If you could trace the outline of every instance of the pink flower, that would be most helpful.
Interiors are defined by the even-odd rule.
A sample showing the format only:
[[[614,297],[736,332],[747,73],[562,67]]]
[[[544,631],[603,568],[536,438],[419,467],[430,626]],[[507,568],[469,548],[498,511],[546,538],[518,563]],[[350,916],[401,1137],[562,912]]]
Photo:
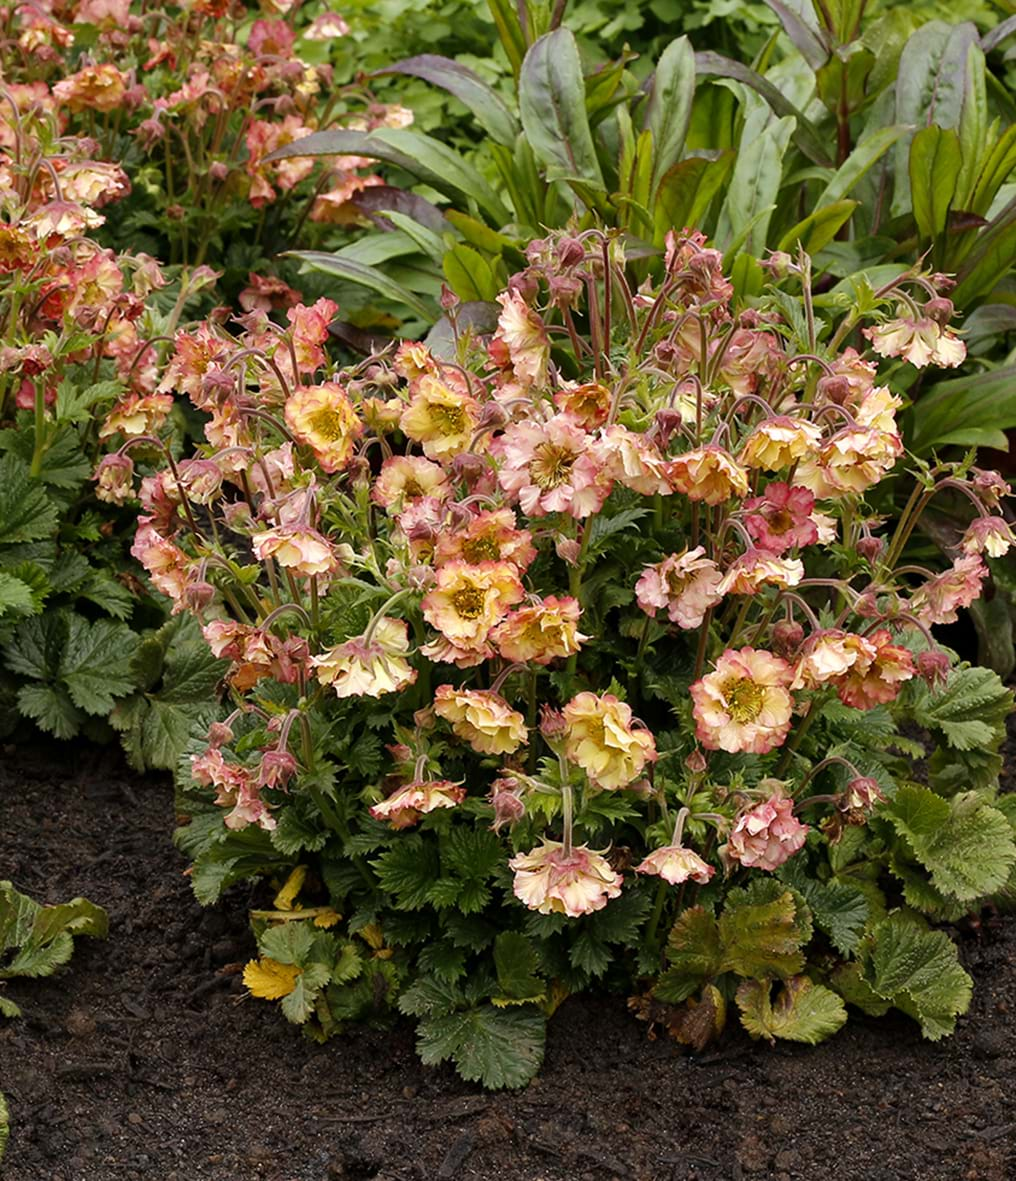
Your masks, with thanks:
[[[666,472],[673,490],[686,494],[691,500],[702,501],[711,506],[719,505],[731,498],[745,496],[749,490],[748,472],[726,451],[713,443],[690,451],[670,461]]]
[[[415,825],[424,815],[436,810],[453,808],[465,799],[466,791],[462,785],[443,780],[431,781],[415,780],[397,790],[385,800],[369,808],[371,816],[378,820],[387,820],[393,829],[403,829]]]
[[[287,58],[291,56],[295,39],[292,31],[286,22],[281,20],[270,21],[261,19],[254,22],[248,37],[248,49],[257,56],[268,55]]]
[[[792,488],[784,482],[769,483],[763,496],[753,498],[745,502],[744,524],[754,541],[762,548],[779,555],[791,548],[814,544],[818,539],[818,529],[812,517],[816,499],[808,489],[798,486]]]
[[[134,465],[129,456],[115,453],[103,457],[96,469],[92,478],[96,485],[95,492],[97,499],[116,505],[122,505],[134,495],[133,483]]]
[[[728,650],[721,655],[713,672],[693,684],[690,689],[698,739],[709,749],[721,749],[731,753],[766,753],[783,744],[791,726],[793,699],[788,689],[791,679],[791,669],[787,662],[768,652],[744,646],[740,651]]]
[[[332,687],[339,698],[369,696],[376,697],[401,689],[416,682],[417,672],[408,663],[409,642],[407,625],[404,621],[385,616],[375,622],[372,635],[367,633],[344,642],[325,653],[311,658],[310,663],[321,683]]]
[[[961,547],[966,555],[986,553],[991,557],[1000,557],[1005,555],[1016,542],[1011,528],[1006,520],[1000,516],[983,516],[975,519],[968,528],[961,542]]]
[[[337,566],[337,559],[330,542],[315,530],[302,526],[293,525],[266,531],[252,536],[251,544],[257,558],[262,561],[274,558],[280,566],[302,576],[311,577],[333,573]]]
[[[863,334],[871,343],[875,352],[884,357],[901,357],[919,369],[932,364],[939,367],[956,367],[966,358],[966,346],[955,334],[930,318],[915,319],[910,317],[901,317],[877,327],[864,329]]]
[[[690,880],[702,885],[707,884],[715,872],[714,868],[691,850],[679,845],[671,845],[653,850],[636,868],[637,873],[659,876],[672,885],[678,885]]]
[[[705,556],[705,550],[700,546],[692,550],[670,555],[658,564],[646,568],[636,584],[638,606],[648,615],[655,616],[657,609],[666,609],[670,621],[685,629],[694,629],[701,625],[707,611],[721,601],[722,595],[718,590],[721,578],[717,564]]]
[[[666,474],[666,463],[657,448],[643,436],[620,425],[614,425],[607,428],[596,447],[608,477],[645,496],[669,494],[671,490]]]
[[[583,690],[564,706],[564,752],[566,757],[585,771],[591,783],[605,791],[625,788],[642,773],[647,763],[655,762],[658,756],[653,735],[643,727],[635,727],[631,708],[612,694],[597,695]]]
[[[804,575],[803,563],[798,559],[782,558],[764,549],[753,548],[748,550],[734,561],[723,576],[717,589],[720,594],[755,594],[765,585],[774,585],[781,588],[793,587],[800,583]]]
[[[187,555],[169,540],[158,534],[148,518],[142,517],[131,548],[131,553],[147,571],[154,587],[174,600],[173,614],[178,613],[182,608],[182,597],[187,584],[190,561]]]
[[[771,871],[775,870],[803,847],[809,829],[794,817],[792,800],[777,792],[767,800],[742,812],[737,818],[726,847],[727,857],[745,867]]]
[[[957,609],[968,606],[979,598],[983,581],[989,573],[980,557],[975,554],[968,554],[956,559],[951,568],[927,581],[913,593],[910,604],[911,608],[921,622],[927,625],[953,623],[958,620]]]
[[[582,643],[589,638],[577,630],[582,608],[574,597],[548,595],[545,599],[528,603],[510,613],[490,634],[502,657],[513,662],[547,665],[556,659],[566,658],[578,652]]]
[[[557,414],[544,423],[528,422],[510,424],[490,449],[501,461],[498,477],[501,487],[518,502],[527,516],[543,516],[553,512],[564,512],[578,519],[587,517],[601,509],[612,487],[612,481],[592,447],[593,439],[566,415]]]
[[[438,687],[435,693],[433,707],[435,713],[450,724],[455,735],[480,754],[499,754],[513,753],[519,746],[528,742],[527,730],[524,716],[511,708],[499,694],[490,690],[462,690],[446,684]]]
[[[866,638],[874,650],[874,657],[867,663],[856,661],[838,683],[837,687],[841,701],[852,708],[866,710],[895,700],[903,683],[913,678],[916,671],[912,654],[904,647],[892,644],[890,633],[884,629],[879,629]]]
[[[812,634],[799,658],[791,687],[813,689],[828,683],[837,683],[856,665],[867,669],[876,657],[876,647],[865,637],[837,629],[828,629]]]
[[[506,291],[497,296],[497,301],[501,306],[497,329],[491,344],[491,353],[498,364],[508,361],[517,380],[525,387],[542,386],[546,383],[550,349],[549,339],[543,322],[537,313],[528,306],[518,291]],[[507,354],[506,358],[501,356],[502,351]]]
[[[575,917],[601,910],[609,899],[619,896],[623,877],[613,871],[604,857],[584,846],[575,846],[567,855],[561,843],[544,839],[541,845],[527,853],[519,854],[507,863],[515,872],[514,893],[526,906],[543,914],[560,913]]]

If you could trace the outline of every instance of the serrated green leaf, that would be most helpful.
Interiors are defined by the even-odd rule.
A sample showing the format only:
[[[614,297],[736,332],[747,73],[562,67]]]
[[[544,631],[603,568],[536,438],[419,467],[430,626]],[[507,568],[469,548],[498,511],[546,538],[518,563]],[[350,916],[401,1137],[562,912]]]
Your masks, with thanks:
[[[770,981],[746,980],[738,988],[735,1000],[741,1012],[741,1023],[753,1039],[765,1038],[773,1044],[777,1038],[814,1045],[829,1038],[846,1023],[847,1015],[842,999],[833,991],[811,981],[806,975],[789,978],[780,988],[775,1003],[771,1001],[771,985]]]
[[[719,934],[723,949],[721,971],[732,971],[741,976],[759,979],[794,976],[802,971],[805,962],[802,949],[811,936],[811,921],[806,908],[791,890],[778,881],[756,878],[747,888],[730,890],[719,923]]]
[[[41,729],[59,739],[67,739],[76,737],[86,716],[76,708],[66,692],[60,686],[31,684],[20,687],[17,694],[18,709],[22,715],[33,720]]]
[[[281,1009],[289,1021],[298,1024],[304,1024],[312,1014],[314,1005],[321,990],[330,981],[330,972],[328,967],[321,963],[311,963],[301,971],[295,980],[293,990],[281,1000]],[[299,926],[303,924],[287,924],[291,926]]]
[[[961,751],[983,748],[996,750],[1005,737],[1005,720],[1013,708],[1013,694],[992,670],[978,667],[952,669],[943,688],[936,690],[929,689],[922,681],[915,686],[910,711],[912,717],[920,725],[941,734],[949,745]]]
[[[103,939],[108,931],[108,920],[104,910],[82,898],[77,898],[68,903],[54,906],[41,906],[25,895],[15,890],[11,882],[3,880],[0,884],[0,952],[6,952],[0,971],[0,980],[21,976],[33,978],[47,976],[69,961],[74,950],[74,935],[87,935]]]
[[[409,910],[419,909],[427,904],[432,886],[439,876],[440,871],[438,851],[434,842],[425,840],[418,834],[411,834],[369,863],[378,876],[382,889],[391,895],[399,908]]]
[[[2,1161],[8,1142],[10,1124],[8,1107],[4,1095],[0,1091],[0,1161]],[[10,1017],[18,1015],[20,1011],[10,1002],[0,996],[0,1014]]]
[[[1011,828],[1003,814],[986,804],[977,792],[962,793],[947,801],[920,785],[906,785],[882,813],[900,836],[904,838],[917,861],[926,868],[936,889],[955,899],[968,902],[989,895],[1004,884],[1016,860],[1016,849]]]
[[[794,868],[797,859],[792,859],[780,870],[780,878],[800,892],[811,909],[816,926],[827,934],[832,945],[844,955],[850,955],[856,950],[869,917],[869,902],[865,891],[855,883],[837,879],[821,882],[809,877],[802,870]]]
[[[58,507],[48,498],[41,484],[30,478],[28,465],[15,455],[9,453],[0,456],[0,545],[9,545],[49,537],[55,532],[58,522]]]
[[[107,715],[112,709],[116,698],[130,692],[134,685],[130,664],[138,639],[136,633],[122,623],[105,620],[90,623],[80,616],[72,614],[69,618],[69,628],[66,645],[60,659],[57,676],[78,708],[95,715]]]
[[[425,1018],[419,1024],[417,1048],[424,1065],[433,1065],[451,1059],[461,1077],[468,1082],[479,1082],[488,1089],[515,1088],[525,1085],[538,1071],[543,1059],[546,1025],[543,1015],[531,1007],[499,1009],[491,1005],[481,1005],[464,1011]]]
[[[875,993],[918,1021],[926,1038],[936,1040],[954,1031],[956,1018],[968,1009],[972,991],[972,980],[958,963],[955,947],[943,932],[928,930],[921,921],[897,911],[876,926],[863,943],[860,958],[864,980]]]
[[[879,996],[863,978],[861,965],[855,961],[842,965],[833,972],[829,981],[846,1003],[851,1004],[870,1016],[878,1017],[883,1016],[893,1007],[892,1002]]]
[[[519,1004],[526,1001],[539,1002],[544,998],[546,991],[546,982],[536,974],[539,966],[539,959],[535,948],[530,940],[521,932],[501,932],[495,941],[494,960],[500,995],[491,1001],[496,1005]]]
[[[265,929],[258,938],[258,947],[263,954],[280,963],[304,966],[308,961],[315,943],[315,931],[307,921],[288,921]]]
[[[0,618],[6,616],[23,616],[35,614],[38,609],[31,586],[22,580],[7,572],[0,571]]]
[[[427,1017],[452,1014],[462,1001],[462,992],[453,982],[429,976],[421,976],[401,994],[398,1004],[400,1012],[408,1016]]]

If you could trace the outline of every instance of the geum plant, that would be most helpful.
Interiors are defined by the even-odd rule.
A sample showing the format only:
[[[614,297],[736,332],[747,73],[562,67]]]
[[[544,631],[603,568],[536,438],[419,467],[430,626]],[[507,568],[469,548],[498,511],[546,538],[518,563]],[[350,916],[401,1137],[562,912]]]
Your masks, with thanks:
[[[317,1038],[394,1007],[419,1019],[419,1052],[489,1086],[519,1085],[540,1067],[545,1019],[566,996],[595,984],[637,992],[640,1013],[698,1047],[720,1031],[732,1001],[751,1035],[817,1042],[844,1024],[848,1002],[871,1014],[901,1008],[933,1039],[951,1032],[971,987],[938,920],[955,920],[1012,882],[1014,809],[996,798],[1000,743],[1012,697],[992,672],[957,664],[929,632],[981,593],[984,553],[1003,554],[1014,538],[996,508],[1008,488],[996,474],[961,465],[915,466],[909,506],[893,530],[885,531],[876,503],[906,464],[894,397],[866,356],[799,337],[813,325],[806,257],[794,264],[804,297],[736,307],[718,254],[693,233],[669,236],[662,282],[630,289],[616,238],[596,231],[532,242],[528,265],[499,297],[499,326],[487,340],[463,333],[445,358],[413,342],[337,373],[322,350],[334,305],[292,308],[286,328],[251,313],[232,337],[219,324],[180,332],[163,381],[208,414],[207,445],[141,483],[136,555],[178,611],[197,615],[213,653],[228,662],[226,712],[180,764],[181,847],[193,857],[193,888],[207,904],[233,881],[263,874],[277,884],[275,903],[252,913],[261,953],[244,974],[252,995],[281,1000],[285,1014]],[[920,508],[951,488],[970,503],[970,521],[951,567],[937,576],[899,560]],[[958,342],[933,313],[936,287],[916,272],[880,298],[890,315],[905,286],[928,346],[947,355]],[[919,324],[877,319],[865,329],[881,353],[912,343]],[[110,495],[136,495],[126,464],[100,473]],[[915,781],[915,759],[928,754],[925,782]]]

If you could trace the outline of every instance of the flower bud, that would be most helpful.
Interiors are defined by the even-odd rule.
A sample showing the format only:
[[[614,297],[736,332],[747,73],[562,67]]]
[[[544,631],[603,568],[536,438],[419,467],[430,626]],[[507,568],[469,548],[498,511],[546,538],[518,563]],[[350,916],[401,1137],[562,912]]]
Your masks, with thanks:
[[[217,749],[232,742],[234,737],[234,733],[232,729],[228,724],[221,722],[213,722],[209,728],[207,740],[210,748]]]
[[[288,751],[276,749],[266,752],[262,758],[258,774],[258,781],[260,786],[274,788],[284,788],[299,768],[295,759]]]
[[[568,564],[573,566],[577,564],[581,548],[580,543],[575,539],[566,537],[562,535],[557,535],[555,539],[555,550],[559,558]]]
[[[536,277],[528,271],[524,271],[514,274],[509,278],[507,286],[509,291],[520,295],[523,300],[528,303],[535,299],[538,292],[538,282]]]
[[[200,612],[210,605],[215,597],[215,587],[207,581],[197,581],[187,584],[183,592],[183,599],[186,606],[193,611]]]
[[[520,794],[520,784],[512,778],[500,778],[493,782],[489,798],[494,810],[494,821],[491,827],[497,833],[504,825],[513,826],[525,817],[525,805]]]
[[[461,301],[459,297],[455,294],[447,284],[442,283],[440,298],[440,305],[444,311],[449,312],[458,307]]]
[[[817,386],[817,395],[819,400],[833,403],[837,405],[843,405],[849,398],[851,391],[850,381],[847,377],[840,375],[827,375],[819,379]]]
[[[544,702],[540,707],[540,723],[539,727],[542,735],[549,742],[557,741],[563,738],[566,728],[565,718],[562,711],[551,706]]]
[[[784,619],[779,621],[773,626],[772,641],[774,652],[785,659],[792,659],[795,655],[803,642],[805,635],[804,627],[795,620]]]
[[[453,458],[449,466],[452,477],[465,483],[471,487],[490,470],[487,462],[483,457],[472,452],[462,452]]]
[[[655,424],[654,429],[654,434],[661,450],[666,450],[675,434],[681,429],[683,422],[682,414],[676,409],[665,407],[657,411],[654,417]]]
[[[856,811],[869,812],[879,802],[884,802],[886,798],[875,779],[870,777],[855,777],[850,780],[842,796],[839,806],[842,811],[849,812]]]
[[[924,306],[925,316],[942,326],[946,326],[955,314],[955,307],[952,301],[943,297],[938,297],[929,300]]]
[[[482,406],[478,419],[478,427],[495,430],[503,426],[508,420],[509,416],[505,408],[495,402],[489,402]]]
[[[133,482],[134,464],[128,455],[118,453],[105,456],[100,462],[92,478],[96,485],[95,495],[99,500],[116,505],[123,505],[127,499],[133,495]]]
[[[793,258],[789,253],[782,251],[773,251],[762,264],[776,279],[785,278],[793,266]]]
[[[223,161],[215,161],[209,166],[208,173],[209,179],[218,183],[224,182],[227,178],[229,174],[229,165]]]
[[[685,769],[692,775],[701,775],[707,770],[708,764],[706,759],[701,750],[696,749],[688,755],[684,761]]]
[[[885,542],[880,538],[874,537],[869,535],[859,539],[856,544],[856,549],[859,554],[869,562],[874,562],[881,556],[885,549]]]
[[[949,659],[941,649],[929,649],[920,653],[917,657],[916,664],[918,673],[931,689],[946,681],[951,667]]]

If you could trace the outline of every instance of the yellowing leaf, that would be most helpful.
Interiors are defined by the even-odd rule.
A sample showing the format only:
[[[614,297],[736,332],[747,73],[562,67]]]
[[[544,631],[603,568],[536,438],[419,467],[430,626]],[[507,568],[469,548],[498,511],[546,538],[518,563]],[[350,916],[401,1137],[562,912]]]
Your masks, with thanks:
[[[301,969],[295,965],[281,963],[268,957],[249,961],[243,970],[243,983],[252,995],[261,999],[276,1000],[288,995],[295,989],[297,977],[301,974]]]
[[[368,944],[375,951],[382,948],[384,941],[380,926],[376,922],[365,926],[357,932]]]
[[[307,874],[307,867],[302,865],[293,869],[282,888],[278,892],[274,900],[274,907],[283,910],[292,910],[296,898],[304,884]]]
[[[329,908],[320,908],[314,918],[314,926],[321,928],[330,928],[340,921],[341,915],[333,909]]]

